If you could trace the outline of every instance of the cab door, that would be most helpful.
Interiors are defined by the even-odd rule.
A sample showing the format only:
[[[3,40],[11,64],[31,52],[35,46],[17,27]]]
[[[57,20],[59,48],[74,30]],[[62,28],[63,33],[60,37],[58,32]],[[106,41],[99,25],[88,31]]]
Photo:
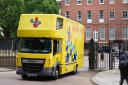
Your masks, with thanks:
[[[54,64],[60,63],[60,59],[61,51],[62,50],[61,47],[61,40],[55,39],[53,41],[53,54],[54,60]]]

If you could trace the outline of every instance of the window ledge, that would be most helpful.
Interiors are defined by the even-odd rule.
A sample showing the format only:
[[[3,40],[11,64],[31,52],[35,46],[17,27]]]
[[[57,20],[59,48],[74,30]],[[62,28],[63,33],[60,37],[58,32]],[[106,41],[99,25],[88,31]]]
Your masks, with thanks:
[[[76,4],[79,5],[83,5],[81,4]]]

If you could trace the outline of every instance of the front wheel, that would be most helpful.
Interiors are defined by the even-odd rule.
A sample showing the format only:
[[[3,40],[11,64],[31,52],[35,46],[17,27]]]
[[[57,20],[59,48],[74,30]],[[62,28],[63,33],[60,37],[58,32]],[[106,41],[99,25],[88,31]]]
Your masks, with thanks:
[[[56,66],[54,69],[54,74],[53,79],[55,80],[59,78],[59,70]]]
[[[28,79],[27,75],[21,75],[22,79],[24,80]]]

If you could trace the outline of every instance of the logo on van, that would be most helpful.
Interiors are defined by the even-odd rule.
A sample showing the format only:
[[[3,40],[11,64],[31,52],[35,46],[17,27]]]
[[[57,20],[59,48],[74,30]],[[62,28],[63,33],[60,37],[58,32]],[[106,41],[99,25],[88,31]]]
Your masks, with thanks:
[[[39,21],[38,17],[35,17],[35,19],[31,18],[30,21],[33,25],[34,28],[38,27],[41,23],[41,21]]]

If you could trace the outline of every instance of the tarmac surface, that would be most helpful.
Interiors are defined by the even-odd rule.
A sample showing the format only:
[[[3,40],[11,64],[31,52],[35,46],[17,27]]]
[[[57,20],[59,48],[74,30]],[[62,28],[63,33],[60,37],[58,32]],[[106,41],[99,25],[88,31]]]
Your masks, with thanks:
[[[31,78],[33,79],[30,78],[29,80],[23,80],[20,75],[17,75],[15,70],[11,71],[10,71],[11,69],[4,68],[0,68],[0,85],[10,85],[8,84],[13,85],[94,85],[91,80],[93,76],[97,74],[97,72],[92,71],[88,71],[88,58],[87,55],[84,59],[85,63],[84,64],[84,69],[83,67],[79,73],[74,75],[72,74],[67,74],[62,76],[58,79],[57,80],[53,80],[49,78],[39,78],[35,79]]]
[[[0,85],[93,85],[92,81],[91,83],[91,78],[97,73],[92,71],[83,72],[79,72],[79,73],[75,75],[71,74],[67,74],[62,76],[58,79],[57,80],[53,80],[50,78],[42,78],[44,77],[40,78],[31,78],[27,80],[24,80],[20,77],[22,76],[16,75],[16,72],[14,71],[7,71],[5,72],[0,72]]]

